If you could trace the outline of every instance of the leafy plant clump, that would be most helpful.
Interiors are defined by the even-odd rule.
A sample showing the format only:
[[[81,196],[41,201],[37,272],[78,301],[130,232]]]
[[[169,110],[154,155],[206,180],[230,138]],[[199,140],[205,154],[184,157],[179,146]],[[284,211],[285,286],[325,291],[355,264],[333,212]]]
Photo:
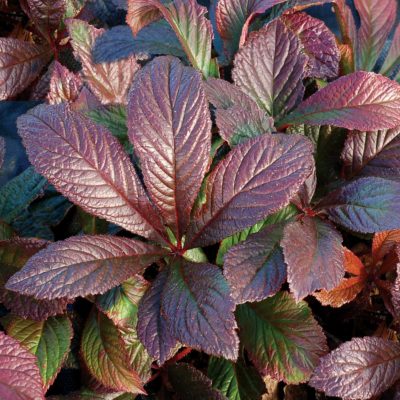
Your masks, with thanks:
[[[347,400],[400,399],[400,29],[396,23],[397,0],[354,0],[354,11],[345,0],[217,0],[207,7],[192,0],[99,0],[44,0],[0,1],[0,16],[12,16],[0,34],[0,111],[11,103],[16,112],[2,114],[7,131],[0,139],[0,180],[0,285],[0,399],[158,399],[257,400],[341,398]],[[330,27],[312,15],[321,10],[337,19]]]

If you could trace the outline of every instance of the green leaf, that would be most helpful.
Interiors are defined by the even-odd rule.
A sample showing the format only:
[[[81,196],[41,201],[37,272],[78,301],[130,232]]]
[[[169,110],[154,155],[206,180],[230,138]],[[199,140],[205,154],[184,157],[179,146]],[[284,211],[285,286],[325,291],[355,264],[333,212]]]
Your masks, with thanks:
[[[268,225],[275,224],[280,222],[287,221],[294,216],[298,214],[298,209],[294,205],[290,204],[279,211],[271,215],[264,220],[259,222],[253,226],[242,231],[238,233],[224,239],[221,243],[218,251],[216,260],[216,264],[222,266],[224,262],[224,257],[228,250],[233,246],[240,242],[246,240],[249,235],[258,232],[262,229]]]
[[[43,382],[45,392],[54,381],[61,368],[63,363],[67,356],[69,349],[73,332],[71,323],[68,317],[51,317],[45,321],[36,321],[13,316],[7,327],[7,334],[20,342],[23,347],[24,347],[37,357],[40,372]]]
[[[207,376],[212,379],[213,387],[221,392],[230,400],[259,400],[266,389],[264,382],[254,367],[246,366],[244,360],[241,359],[236,363],[221,358],[211,357],[209,361]]]
[[[241,342],[246,349],[254,365],[264,374],[270,375],[273,379],[282,380],[289,384],[295,384],[307,381],[319,362],[319,358],[327,352],[326,340],[322,330],[313,317],[310,309],[304,301],[296,303],[292,296],[285,292],[281,292],[274,296],[258,303],[248,303],[237,307],[237,317]]]
[[[32,166],[30,167],[2,187],[0,191],[0,219],[9,224],[23,212],[34,199],[40,195],[46,183],[46,179],[36,173]]]

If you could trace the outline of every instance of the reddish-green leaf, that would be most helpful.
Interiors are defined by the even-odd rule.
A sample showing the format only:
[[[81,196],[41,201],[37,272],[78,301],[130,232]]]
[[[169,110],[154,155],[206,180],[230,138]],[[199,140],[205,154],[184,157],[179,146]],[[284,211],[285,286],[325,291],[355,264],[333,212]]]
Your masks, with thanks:
[[[237,304],[244,303],[250,301],[259,301],[264,299],[277,293],[286,279],[286,266],[283,257],[282,251],[279,245],[283,234],[283,225],[271,225],[259,232],[249,236],[247,240],[231,248],[224,257],[224,274],[231,288],[231,293],[233,298]]]
[[[385,177],[390,178],[398,178],[400,171],[400,160],[398,156],[400,149],[400,128],[371,132],[360,132],[356,131],[348,134],[341,156],[344,164],[344,171],[347,177],[352,177],[356,175]]]
[[[400,25],[398,25],[395,31],[389,51],[384,63],[381,68],[380,73],[384,75],[389,76],[394,72],[395,72],[400,64]]]
[[[106,387],[118,391],[124,391],[134,393],[145,393],[138,373],[133,369],[129,362],[129,358],[117,328],[113,324],[111,320],[94,308],[87,320],[82,334],[81,353],[87,367],[91,374],[101,383]]]
[[[50,58],[50,51],[49,47],[28,42],[12,38],[0,38],[0,100],[4,100],[13,97],[22,91],[32,83],[38,76]]]
[[[79,96],[83,83],[80,77],[69,70],[57,61],[55,61],[50,81],[50,88],[48,93],[47,98],[50,104],[58,104],[62,102],[74,102]]]
[[[64,361],[67,357],[73,332],[71,324],[67,317],[52,317],[44,321],[39,322],[27,319],[16,317],[12,317],[11,321],[7,325],[6,330],[7,334],[20,342],[20,344],[37,357],[39,368],[43,382],[45,392],[54,381],[61,368]]]
[[[42,383],[36,357],[27,350],[16,340],[0,332],[0,398],[3,400],[44,400],[44,392],[42,388]]]
[[[372,255],[375,262],[377,262],[381,260],[394,248],[397,243],[400,243],[400,229],[392,230],[380,232],[375,234],[373,239],[372,246]]]
[[[296,124],[305,123],[311,125],[332,125],[352,129],[371,131],[381,129],[395,128],[400,125],[400,85],[383,76],[372,73],[360,71],[340,78],[319,91],[304,101],[291,113],[281,121],[281,124]]]
[[[25,294],[32,295],[39,299],[71,298],[93,294],[102,293],[126,280],[134,275],[143,271],[145,267],[156,261],[167,252],[161,248],[144,243],[137,240],[119,237],[105,236],[88,236],[74,237],[52,244],[32,257],[21,271],[17,272],[7,283],[6,288]]]
[[[69,33],[72,39],[72,45],[75,56],[81,61],[83,76],[85,81],[93,92],[103,104],[114,103],[121,103],[126,104],[127,100],[127,95],[134,77],[139,68],[139,66],[134,56],[130,56],[125,59],[113,62],[107,63],[94,64],[92,57],[92,49],[97,38],[103,34],[104,30],[95,28],[84,21],[75,19],[68,20],[68,27]]]
[[[397,229],[400,225],[400,183],[395,181],[391,181],[375,177],[361,178],[338,189],[327,196],[318,204],[318,208],[325,211],[334,222],[352,231],[364,233],[373,233],[386,230]]]
[[[183,259],[173,259],[162,295],[161,309],[171,333],[181,342],[186,345],[213,355],[221,356],[234,361],[238,355],[238,339],[235,331],[236,323],[233,312],[236,307],[229,294],[229,287],[218,267],[211,264],[189,262]]]
[[[340,57],[340,53],[336,43],[335,36],[321,20],[314,18],[305,13],[289,13],[284,15],[280,18],[284,23],[299,39],[309,59],[308,61],[306,75],[319,78],[335,78],[338,74]]]
[[[275,296],[258,303],[252,303],[239,306],[237,312],[240,338],[254,364],[259,370],[277,380],[282,380],[287,383],[294,384],[307,381],[318,363],[319,359],[327,350],[326,340],[322,330],[313,317],[310,309],[304,301],[297,303],[287,292],[280,292]]]
[[[141,184],[133,166],[118,141],[103,127],[96,125],[79,113],[71,111],[65,103],[55,106],[38,106],[19,118],[18,123],[19,132],[23,139],[30,160],[35,166],[36,170],[45,176],[59,191],[86,211],[96,216],[117,224],[130,231],[146,237],[158,237],[154,229],[159,232],[163,230],[161,223]]]
[[[360,70],[372,71],[379,56],[392,29],[396,19],[397,11],[397,4],[396,0],[355,0],[354,3],[360,17],[361,22],[361,26],[358,32],[358,58],[357,63]]]
[[[325,289],[329,290],[335,288],[340,282],[344,275],[344,253],[342,245],[342,237],[332,224],[317,218],[304,217],[300,220],[289,223],[285,228],[282,244],[285,260],[288,266],[288,281],[296,299],[299,300],[319,289]]]
[[[355,338],[350,341],[343,344],[322,359],[309,384],[318,390],[323,391],[329,396],[335,396],[351,400],[368,400],[380,394],[394,384],[396,380],[400,378],[400,344],[395,342],[375,337],[366,337],[362,338]]]
[[[176,237],[180,240],[189,224],[190,213],[207,169],[211,143],[211,123],[207,101],[201,84],[201,75],[189,67],[184,67],[178,59],[170,57],[158,57],[144,68],[138,75],[130,93],[128,112],[128,126],[130,138],[140,159],[147,190],[167,225],[171,227]]]
[[[198,247],[217,242],[224,238],[253,225],[287,204],[313,169],[312,146],[310,140],[298,135],[266,134],[247,141],[237,146],[220,162],[207,179],[206,195],[206,201],[195,217],[189,228],[187,241],[188,247]]]
[[[158,360],[161,365],[172,356],[173,351],[177,344],[177,340],[169,332],[165,318],[161,311],[161,300],[168,274],[167,270],[165,269],[160,272],[151,286],[144,295],[139,305],[137,330],[139,339],[144,345],[151,356]]]
[[[187,56],[193,67],[201,71],[205,78],[217,75],[217,69],[214,60],[211,59],[211,50],[213,34],[211,24],[205,15],[208,11],[205,7],[199,5],[196,0],[175,0],[169,3],[162,0],[128,0],[128,9],[127,22],[131,27],[135,35],[145,26],[163,16],[171,26],[175,32]]]
[[[291,110],[302,100],[304,92],[303,77],[308,58],[302,51],[302,47],[296,35],[291,31],[279,20],[275,20],[267,25],[261,30],[250,35],[249,39],[236,55],[234,62],[233,78],[235,83],[247,94],[253,98],[268,114],[276,119],[282,119],[285,114]]]

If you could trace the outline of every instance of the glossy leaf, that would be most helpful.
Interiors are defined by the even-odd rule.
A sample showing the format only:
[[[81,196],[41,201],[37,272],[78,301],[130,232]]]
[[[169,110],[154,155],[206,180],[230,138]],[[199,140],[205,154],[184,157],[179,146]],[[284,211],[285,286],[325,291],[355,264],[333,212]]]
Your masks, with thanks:
[[[92,52],[93,58],[96,63],[107,62],[111,62],[134,55],[138,58],[146,57],[148,55],[171,55],[182,58],[186,57],[185,53],[174,31],[166,21],[157,21],[145,27],[134,37],[130,26],[120,26],[114,27],[104,33],[97,39]]]
[[[37,359],[16,340],[0,332],[0,397],[5,400],[44,400],[44,393],[42,387],[40,373],[37,364]]]
[[[130,231],[147,237],[157,237],[153,227],[158,231],[162,230],[161,223],[147,197],[144,190],[128,157],[123,151],[117,140],[104,128],[94,124],[87,118],[76,112],[71,111],[65,104],[54,106],[40,105],[23,116],[18,121],[18,127],[29,157],[38,172],[44,175],[59,191],[86,211],[96,216],[117,224]]]
[[[335,288],[340,282],[344,275],[344,253],[342,245],[343,240],[341,234],[337,231],[333,225],[318,218],[305,217],[300,220],[291,222],[285,227],[283,239],[281,243],[288,268],[288,281],[292,292],[297,300],[301,299],[319,289],[324,289],[329,290]]]
[[[283,257],[282,251],[279,245],[283,235],[283,225],[270,225],[258,233],[251,235],[243,242],[231,248],[227,253],[224,260],[224,274],[231,288],[231,293],[233,298],[237,304],[248,302],[260,301],[277,293],[286,280],[286,266]]]
[[[357,296],[365,287],[367,278],[367,273],[363,264],[357,256],[349,250],[345,248],[344,255],[345,255],[344,268],[351,276],[342,280],[339,285],[330,291],[322,290],[314,295],[322,304],[337,308],[354,300]]]
[[[240,338],[254,364],[263,374],[267,374],[276,380],[282,380],[290,384],[295,384],[307,381],[318,363],[319,359],[327,350],[326,340],[322,330],[314,319],[310,309],[305,301],[297,303],[287,292],[281,292],[273,297],[258,303],[253,303],[239,306],[237,312]]]
[[[238,339],[235,331],[236,323],[233,312],[236,307],[230,296],[229,287],[218,267],[211,264],[189,262],[183,259],[177,259],[172,261],[162,295],[161,309],[171,333],[183,344],[216,356],[222,356],[228,359],[235,360],[238,355]]]
[[[7,334],[20,342],[20,344],[37,357],[39,368],[43,382],[43,387],[45,392],[54,381],[61,368],[64,361],[67,357],[73,332],[71,324],[67,317],[52,317],[44,321],[39,322],[23,318],[13,317],[6,329]]]
[[[174,391],[179,395],[179,399],[184,400],[201,400],[205,399],[210,400],[227,400],[227,398],[220,392],[212,387],[212,381],[201,372],[188,364],[180,363],[182,364],[174,364],[168,367],[168,377]]]
[[[207,196],[206,201],[195,217],[188,231],[187,248],[198,247],[214,243],[252,225],[288,204],[289,200],[297,191],[311,171],[313,162],[311,152],[311,143],[303,137],[294,135],[266,134],[245,142],[235,147],[217,166],[208,177],[206,190]],[[245,206],[247,212],[242,212]]]
[[[392,41],[389,51],[381,68],[380,73],[387,76],[391,76],[393,72],[395,72],[400,64],[400,26],[397,26]]]
[[[277,120],[282,119],[284,115],[292,109],[302,100],[304,92],[303,79],[307,60],[307,56],[302,53],[302,46],[294,33],[287,29],[280,20],[275,20],[267,25],[261,30],[252,34],[246,43],[237,53],[234,61],[233,80],[243,91],[254,99],[260,107]]]
[[[100,235],[92,236],[72,237],[64,241],[60,241],[52,244],[31,258],[22,270],[18,272],[8,281],[6,288],[24,294],[32,295],[39,299],[53,299],[66,297],[71,298],[93,294],[102,293],[126,280],[135,274],[143,272],[144,268],[156,261],[167,252],[163,249],[132,239]]]
[[[127,23],[132,28],[134,35],[147,25],[163,16],[174,30],[192,66],[202,72],[204,77],[213,76],[216,74],[214,60],[211,59],[211,50],[213,34],[211,24],[205,15],[208,11],[205,7],[199,5],[196,0],[175,0],[169,3],[159,0],[128,0],[128,8]]]
[[[357,131],[349,133],[342,152],[342,158],[344,166],[344,171],[347,177],[352,177],[356,175],[367,176],[376,176],[385,178],[395,178],[399,175],[400,169],[400,162],[397,155],[400,149],[400,128],[378,131],[372,132],[359,132]]]
[[[170,57],[158,57],[144,68],[137,76],[129,96],[128,117],[129,136],[141,161],[142,170],[148,193],[159,210],[166,224],[171,228],[178,239],[184,234],[189,223],[190,213],[208,166],[211,143],[211,123],[207,102],[202,88],[201,75],[191,68],[183,66],[178,59]]]
[[[254,367],[248,367],[242,359],[241,359],[236,363],[221,358],[211,357],[209,361],[207,375],[212,380],[212,384],[215,389],[217,389],[230,400],[246,400],[261,399],[262,394],[266,391],[265,383],[263,381],[261,377]]]
[[[395,230],[392,230],[380,232],[375,234],[373,239],[372,246],[372,255],[375,262],[377,262],[381,260],[393,250],[397,243],[400,243],[400,230],[399,229]]]
[[[257,14],[261,14],[276,5],[284,2],[286,0],[252,0],[248,1],[236,0],[219,0],[216,9],[216,22],[218,31],[224,42],[224,48],[229,58],[238,50],[239,45],[243,45],[247,37],[248,30],[251,22]]]
[[[301,103],[294,111],[281,121],[281,124],[294,124],[305,123],[311,125],[332,125],[346,128],[370,131],[381,129],[394,128],[400,124],[400,85],[378,74],[359,71],[349,75],[342,77],[331,83]]]
[[[12,38],[0,38],[0,100],[5,100],[13,97],[20,93],[34,81],[38,76],[47,63],[50,57],[50,51],[49,47],[28,42]]]
[[[139,376],[129,363],[129,359],[122,342],[117,329],[110,319],[94,309],[89,316],[87,320],[82,334],[81,353],[84,361],[90,372],[100,383],[109,388],[119,391],[124,391],[134,393],[145,393]]]
[[[29,8],[29,13],[31,17],[42,33],[46,36],[50,36],[52,31],[58,28],[63,18],[64,14],[66,10],[66,0],[26,0],[27,4]]]
[[[400,377],[400,344],[376,337],[366,337],[362,338],[355,338],[350,341],[343,344],[322,359],[309,384],[318,390],[323,391],[329,396],[343,397],[350,400],[367,400],[380,394],[391,386]]]
[[[162,270],[158,275],[150,287],[143,296],[139,305],[137,330],[139,339],[144,345],[151,356],[158,360],[161,365],[172,356],[173,351],[177,344],[177,340],[170,333],[164,316],[161,311],[161,301],[168,274],[167,270]]]
[[[50,89],[47,98],[50,104],[58,104],[62,102],[74,102],[78,97],[83,84],[79,76],[70,71],[65,67],[57,61],[55,61],[50,81]]]
[[[288,13],[281,17],[282,22],[298,37],[309,59],[308,62],[306,75],[318,78],[335,78],[338,74],[340,57],[340,53],[336,43],[335,36],[321,20],[312,17],[305,13]]]
[[[371,177],[369,178],[361,178],[338,189],[330,194],[318,204],[318,208],[325,211],[334,222],[352,231],[364,233],[373,233],[386,230],[397,229],[400,225],[399,203],[400,199],[400,183],[383,179],[381,178]]]
[[[130,56],[123,60],[108,63],[94,64],[92,58],[92,50],[96,40],[100,36],[104,33],[104,29],[97,29],[84,21],[72,19],[68,21],[68,28],[72,41],[72,45],[75,56],[81,61],[83,76],[85,81],[93,92],[103,104],[114,103],[119,103],[126,104],[128,91],[129,91],[134,76],[139,69],[139,66],[134,56]]]
[[[361,22],[361,26],[358,32],[358,68],[362,70],[372,71],[375,64],[395,23],[397,11],[397,4],[396,0],[355,0],[354,3],[360,17]]]

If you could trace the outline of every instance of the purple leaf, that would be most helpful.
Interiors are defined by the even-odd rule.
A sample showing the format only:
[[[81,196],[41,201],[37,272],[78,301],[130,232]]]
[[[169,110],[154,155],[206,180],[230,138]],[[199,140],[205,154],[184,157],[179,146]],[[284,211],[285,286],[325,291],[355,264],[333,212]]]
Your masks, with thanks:
[[[361,178],[332,192],[318,204],[318,209],[325,211],[334,222],[352,231],[364,233],[373,233],[386,230],[394,229],[398,229],[400,225],[400,183],[395,181],[391,181],[376,177],[370,177],[366,178]]]
[[[325,24],[320,20],[312,17],[305,13],[290,13],[284,14],[281,18],[282,22],[298,37],[309,59],[306,72],[306,76],[321,78],[335,78],[338,74],[340,57],[340,53],[336,43],[336,39],[334,35]]]
[[[400,124],[400,84],[380,75],[361,71],[339,78],[304,101],[291,113],[282,120],[280,124],[298,124],[303,123],[311,125],[332,125],[349,129],[355,129],[369,131],[383,129],[394,128]]]
[[[247,141],[235,147],[217,166],[208,177],[206,191],[206,202],[200,209],[189,227],[187,242],[187,248],[203,246],[217,242],[224,238],[253,225],[286,205],[309,175],[313,168],[312,145],[309,140],[299,135],[266,134]]]
[[[114,103],[119,103],[126,104],[127,100],[127,95],[135,74],[140,68],[134,56],[130,56],[122,60],[108,63],[94,64],[92,57],[92,52],[96,39],[104,33],[104,29],[97,29],[84,21],[75,19],[69,19],[67,25],[72,41],[71,42],[75,55],[82,65],[82,71],[85,82],[97,97],[103,104]]]
[[[400,344],[398,343],[376,337],[365,337],[363,338],[355,338],[350,341],[343,344],[322,359],[310,381],[310,385],[318,390],[323,391],[329,396],[341,397],[351,400],[367,400],[377,396],[394,384],[400,377]]]
[[[38,106],[19,118],[18,123],[19,132],[23,139],[30,160],[35,166],[36,170],[42,174],[63,194],[81,207],[87,212],[116,224],[132,232],[147,237],[159,237],[155,230],[159,232],[163,230],[162,225],[141,184],[133,166],[118,141],[103,127],[96,125],[79,113],[71,111],[65,104],[54,106]]]
[[[55,61],[54,64],[53,69],[50,80],[50,87],[49,91],[47,95],[47,99],[50,104],[58,104],[63,102],[67,102],[72,103],[78,98],[83,85],[83,83],[80,77],[69,70],[57,61]]]
[[[250,24],[257,14],[261,14],[276,5],[285,2],[285,0],[252,0],[248,1],[238,0],[219,0],[216,9],[216,21],[218,31],[224,43],[224,48],[229,58],[238,50],[239,44],[243,45],[246,39]]]
[[[303,77],[308,58],[302,52],[302,47],[297,37],[279,20],[275,20],[267,25],[260,31],[252,33],[244,46],[237,53],[234,61],[233,80],[243,91],[254,99],[260,107],[264,109],[269,115],[279,120],[302,100],[304,92]]]
[[[6,147],[5,139],[2,137],[0,137],[0,170],[2,167],[4,162]]]
[[[174,350],[177,345],[177,340],[172,336],[168,330],[166,321],[161,312],[161,299],[165,284],[169,273],[164,268],[158,275],[150,287],[146,292],[139,303],[137,331],[139,339],[144,345],[150,355],[158,361],[160,366],[172,356]]]
[[[0,100],[5,100],[18,94],[31,84],[39,75],[41,71],[47,63],[51,55],[51,51],[49,47],[45,45],[40,45],[12,38],[0,38]]]
[[[154,262],[167,253],[162,248],[144,243],[137,240],[117,237],[97,235],[99,236],[90,236],[72,237],[64,241],[60,241],[52,244],[32,257],[21,271],[17,272],[7,283],[6,288],[23,294],[32,295],[38,299],[53,299],[66,297],[71,298],[93,294],[103,293],[134,275],[143,272],[144,268]]]
[[[342,246],[342,236],[333,225],[318,218],[305,217],[300,220],[289,223],[285,228],[282,243],[281,243],[288,268],[288,281],[296,299],[299,300],[319,289],[325,289],[329,290],[335,288],[340,282],[344,275],[344,250]]]
[[[358,69],[372,71],[390,33],[395,23],[397,12],[397,0],[354,0],[354,3],[360,17],[361,22],[361,26],[358,32]]]
[[[128,122],[129,136],[139,157],[148,193],[160,212],[166,224],[170,226],[178,240],[183,236],[189,223],[190,213],[207,169],[211,144],[211,123],[207,101],[202,86],[201,75],[189,67],[184,67],[178,59],[170,57],[159,57],[144,67],[138,75],[130,93],[128,111]]]
[[[237,304],[248,302],[260,301],[277,293],[286,280],[286,266],[283,257],[282,251],[279,245],[283,234],[283,225],[271,225],[259,232],[248,237],[248,239],[231,248],[224,257],[224,274],[231,288],[232,297]]]
[[[235,331],[236,323],[233,312],[236,307],[229,294],[229,287],[218,267],[211,264],[189,262],[183,259],[174,259],[169,269],[169,274],[162,295],[161,313],[165,316],[170,332],[183,344],[212,355],[221,356],[228,359],[236,360],[238,356],[238,339]]]
[[[371,132],[350,132],[346,140],[341,156],[343,161],[344,171],[347,177],[352,177],[356,175],[385,177],[390,178],[398,178],[400,171],[400,160],[398,156],[400,149],[400,128]]]
[[[0,332],[0,398],[3,400],[14,400],[18,399],[25,400],[33,399],[38,400],[44,400],[44,393],[42,387],[42,382],[38,366],[36,357],[20,345],[18,341]]]
[[[314,167],[313,171],[306,180],[301,186],[296,196],[292,198],[291,203],[295,205],[298,209],[303,210],[309,208],[317,187],[317,168]]]

